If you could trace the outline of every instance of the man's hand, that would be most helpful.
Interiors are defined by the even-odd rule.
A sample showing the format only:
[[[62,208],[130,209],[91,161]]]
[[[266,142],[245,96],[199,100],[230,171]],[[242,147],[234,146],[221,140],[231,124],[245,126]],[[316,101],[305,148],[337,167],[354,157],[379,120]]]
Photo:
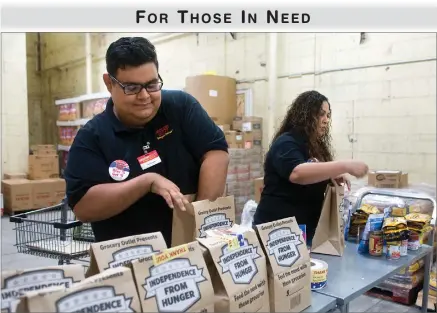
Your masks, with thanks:
[[[342,185],[346,184],[346,185],[348,189],[349,192],[351,189],[351,185],[350,180],[345,176],[347,175],[341,175],[339,176],[338,177],[333,180],[335,180],[337,184]]]
[[[167,203],[170,208],[172,209],[176,208],[182,210],[180,211],[185,211],[185,205],[190,203],[181,193],[179,187],[172,182],[166,178],[158,174],[153,174],[153,178],[152,183],[150,189],[151,192],[159,195],[163,197]]]

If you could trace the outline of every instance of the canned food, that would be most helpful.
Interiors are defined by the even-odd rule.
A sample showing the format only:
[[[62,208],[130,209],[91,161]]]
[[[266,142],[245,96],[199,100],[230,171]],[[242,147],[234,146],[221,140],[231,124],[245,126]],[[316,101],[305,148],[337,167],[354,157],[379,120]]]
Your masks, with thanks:
[[[401,241],[400,252],[400,256],[407,256],[408,254],[408,241],[409,240],[405,239]]]
[[[387,255],[386,253],[387,259],[394,260],[399,259],[401,255],[400,251],[401,245],[401,243],[399,242],[388,242],[387,245]]]
[[[374,232],[370,232],[369,239],[369,254],[373,256],[381,256],[383,252],[383,235],[382,231],[372,231]]]
[[[409,237],[408,244],[408,250],[410,250],[414,251],[419,249],[420,247],[420,241],[419,234],[414,232],[411,232]]]

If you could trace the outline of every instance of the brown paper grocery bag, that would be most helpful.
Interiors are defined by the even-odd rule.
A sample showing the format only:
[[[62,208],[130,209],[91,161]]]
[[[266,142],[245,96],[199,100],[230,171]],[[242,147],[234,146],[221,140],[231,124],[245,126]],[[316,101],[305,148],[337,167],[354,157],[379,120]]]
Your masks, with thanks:
[[[213,201],[205,200],[192,202],[186,206],[186,212],[177,209],[173,210],[172,235],[172,247],[173,247],[189,243],[196,240],[196,238],[206,238],[206,231],[214,229],[223,229],[231,227],[235,221],[235,203],[234,196],[228,196],[226,197],[221,197]]]
[[[11,313],[16,312],[16,307],[20,301],[20,297],[26,294],[27,292],[48,290],[54,287],[70,288],[75,283],[77,283],[85,279],[83,266],[78,264],[72,264],[70,265],[54,266],[39,268],[35,268],[23,270],[7,270],[1,272],[1,313]]]
[[[341,201],[344,196],[344,188],[334,182],[328,185],[326,191],[320,218],[312,242],[311,252],[314,253],[324,254],[336,256],[341,256],[343,255],[345,243],[343,234],[341,230],[341,221],[342,217],[340,213],[340,209]]]
[[[267,263],[268,285],[270,301],[270,312],[300,312],[311,306],[311,267],[310,256],[302,234],[294,216],[289,218],[283,219],[268,223],[257,225],[256,228],[261,245],[268,261]]]
[[[271,312],[270,308],[266,262],[266,258],[260,243],[254,230],[250,228],[244,228],[238,225],[234,225],[231,229],[222,229],[208,230],[206,238],[197,238],[203,248],[203,252],[209,273],[210,273],[215,295],[214,300],[215,312]]]
[[[133,261],[131,265],[134,275],[139,296],[143,310],[142,312],[214,312],[214,291],[210,276],[203,256],[201,248],[198,242],[192,242],[190,243],[164,250],[160,253]]]
[[[89,277],[102,272],[110,268],[116,268],[128,265],[133,260],[158,252],[167,248],[164,238],[160,232],[154,232],[145,234],[130,236],[107,241],[99,242],[91,244],[90,249],[90,265],[85,276]]]
[[[119,267],[106,270],[101,273],[86,279],[79,283],[75,284],[69,288],[60,288],[47,290],[47,292],[34,292],[26,294],[26,296],[21,299],[16,312],[122,312],[141,312],[141,305],[131,269],[126,267]]]

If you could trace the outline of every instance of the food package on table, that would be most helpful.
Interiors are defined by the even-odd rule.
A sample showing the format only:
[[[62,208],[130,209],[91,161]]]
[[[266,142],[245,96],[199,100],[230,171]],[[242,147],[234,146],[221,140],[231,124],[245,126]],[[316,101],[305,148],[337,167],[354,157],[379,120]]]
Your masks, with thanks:
[[[384,209],[384,214],[388,217],[404,217],[406,216],[408,212],[408,208],[406,207],[391,206]]]
[[[431,235],[434,228],[435,227],[431,225],[427,225],[429,226],[424,227],[420,233],[419,231],[419,238],[420,244],[428,244],[429,240],[429,238]],[[434,243],[435,245],[435,242]]]
[[[365,226],[362,237],[360,240],[358,247],[358,253],[363,254],[367,254],[369,251],[369,240],[370,232],[376,231],[380,231],[382,227],[384,219],[384,214],[370,214]]]
[[[430,224],[432,218],[430,215],[419,213],[411,213],[405,216],[409,230],[414,231],[418,233],[422,233],[424,229],[426,229]]]
[[[405,237],[409,238],[405,235],[408,235],[408,231],[406,219],[402,217],[388,217],[384,219],[384,221],[382,229],[384,234],[384,240],[387,242],[398,241],[400,241]]]
[[[364,204],[351,215],[350,221],[349,232],[348,236],[351,237],[361,237],[370,214],[379,214],[380,212],[376,207],[366,204]]]
[[[408,213],[419,213],[426,214],[432,216],[432,215],[434,208],[433,204],[430,200],[414,199],[409,199],[406,201],[408,208]]]
[[[363,196],[366,191],[378,189],[374,187],[365,187],[359,189],[351,195],[351,197],[362,198],[361,205],[366,204],[375,207],[382,213],[385,208],[390,207],[398,207],[400,208],[407,207],[405,199],[394,195],[393,196],[374,194],[370,194]]]

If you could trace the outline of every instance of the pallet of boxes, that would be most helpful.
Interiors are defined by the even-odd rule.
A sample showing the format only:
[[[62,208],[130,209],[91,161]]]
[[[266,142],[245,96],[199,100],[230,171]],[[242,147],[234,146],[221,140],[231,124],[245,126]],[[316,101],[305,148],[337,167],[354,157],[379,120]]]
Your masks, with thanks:
[[[198,76],[187,77],[185,91],[196,98],[208,114],[223,131],[229,146],[230,163],[228,170],[226,193],[235,197],[236,207],[236,222],[240,222],[241,214],[245,203],[249,200],[254,198],[253,179],[263,176],[262,123],[262,117],[244,116],[244,101],[239,101],[237,106],[237,96],[236,79],[228,77],[213,75],[200,75]]]
[[[2,191],[4,203],[4,212],[10,215],[25,211],[42,208],[58,204],[62,201],[65,196],[65,191],[66,187],[64,179],[59,178],[59,158],[56,150],[53,145],[36,145],[31,147],[28,162],[28,173],[5,173],[2,182]]]

